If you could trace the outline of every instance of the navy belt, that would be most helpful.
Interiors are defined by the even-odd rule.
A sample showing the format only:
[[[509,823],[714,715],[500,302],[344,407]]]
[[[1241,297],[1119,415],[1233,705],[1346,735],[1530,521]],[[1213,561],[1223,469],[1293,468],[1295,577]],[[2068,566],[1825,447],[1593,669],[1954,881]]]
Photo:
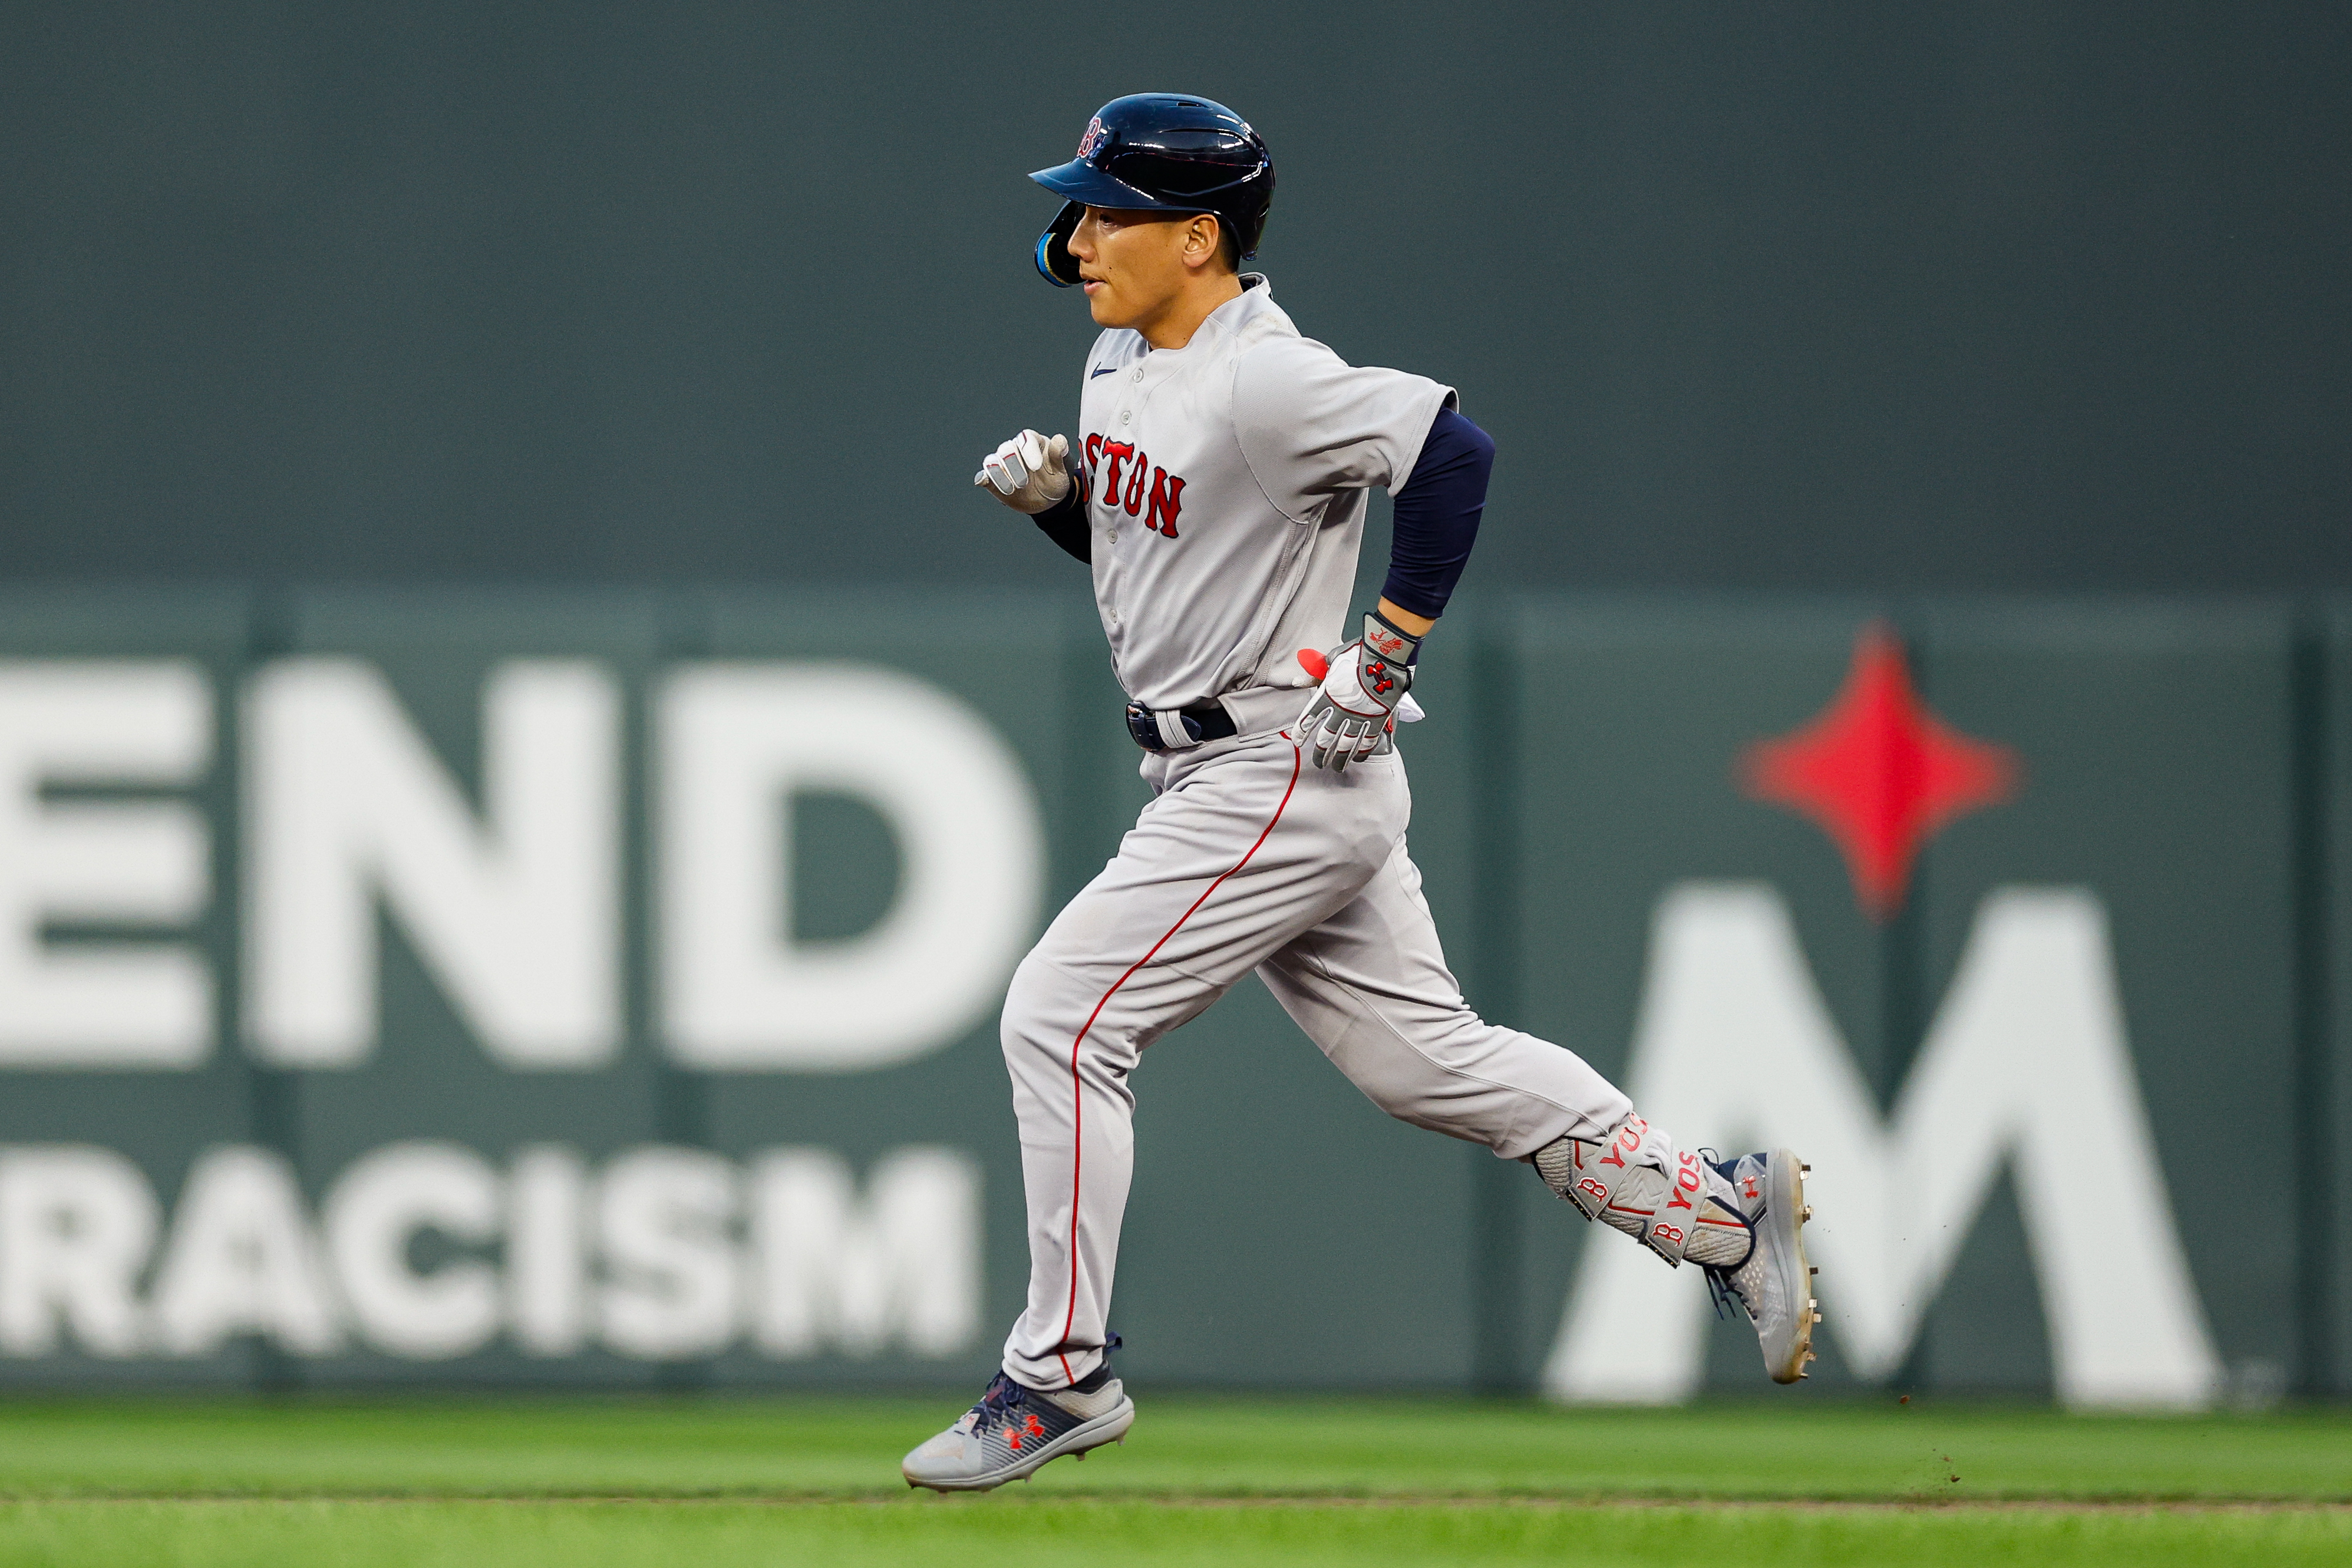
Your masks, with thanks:
[[[1236,735],[1237,727],[1230,714],[1220,704],[1211,703],[1180,709],[1152,710],[1130,702],[1126,710],[1130,737],[1143,748],[1155,752],[1186,749]]]

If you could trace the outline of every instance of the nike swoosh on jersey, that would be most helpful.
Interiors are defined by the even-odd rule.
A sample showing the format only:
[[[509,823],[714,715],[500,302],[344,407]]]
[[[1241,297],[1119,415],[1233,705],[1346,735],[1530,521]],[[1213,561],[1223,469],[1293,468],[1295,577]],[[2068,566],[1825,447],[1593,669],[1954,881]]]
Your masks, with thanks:
[[[1106,366],[1095,370],[1089,372],[1089,379],[1095,379],[1106,374],[1113,373],[1118,367],[1115,366]]]

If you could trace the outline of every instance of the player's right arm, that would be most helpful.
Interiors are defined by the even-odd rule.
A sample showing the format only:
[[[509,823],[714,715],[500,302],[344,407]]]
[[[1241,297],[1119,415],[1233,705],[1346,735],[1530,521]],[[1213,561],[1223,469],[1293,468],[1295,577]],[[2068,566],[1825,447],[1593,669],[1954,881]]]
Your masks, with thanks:
[[[1424,636],[1442,614],[1462,574],[1476,539],[1495,452],[1492,437],[1449,404],[1437,410],[1406,482],[1393,489],[1393,533],[1391,565],[1376,608],[1383,618],[1413,637]]]
[[[1387,369],[1349,367],[1324,346],[1304,339],[1278,339],[1253,351],[1238,367],[1234,389],[1235,428],[1245,458],[1268,498],[1293,521],[1308,521],[1335,493],[1382,486],[1394,497],[1394,540],[1390,570],[1375,607],[1364,615],[1362,634],[1319,662],[1318,688],[1298,727],[1316,765],[1338,769],[1376,753],[1404,707],[1420,645],[1443,612],[1475,540],[1495,448],[1491,439],[1457,412],[1451,390],[1426,379]]]

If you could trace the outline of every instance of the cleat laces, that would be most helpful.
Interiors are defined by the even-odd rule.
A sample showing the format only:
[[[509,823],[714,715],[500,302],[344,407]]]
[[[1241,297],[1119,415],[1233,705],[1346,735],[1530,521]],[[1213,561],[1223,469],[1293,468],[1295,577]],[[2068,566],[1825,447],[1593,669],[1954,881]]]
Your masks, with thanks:
[[[1015,1418],[1013,1413],[1015,1407],[1025,1405],[1030,1391],[1000,1370],[986,1387],[982,1399],[968,1414],[973,1435],[982,1435]]]

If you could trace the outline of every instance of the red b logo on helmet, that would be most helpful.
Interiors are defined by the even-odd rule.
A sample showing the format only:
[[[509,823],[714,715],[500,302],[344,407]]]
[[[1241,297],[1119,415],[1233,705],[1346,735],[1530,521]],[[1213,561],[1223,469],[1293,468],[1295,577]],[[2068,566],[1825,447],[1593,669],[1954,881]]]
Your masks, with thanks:
[[[1076,157],[1081,159],[1088,158],[1100,146],[1107,134],[1099,116],[1091,119],[1089,124],[1077,147]]]

